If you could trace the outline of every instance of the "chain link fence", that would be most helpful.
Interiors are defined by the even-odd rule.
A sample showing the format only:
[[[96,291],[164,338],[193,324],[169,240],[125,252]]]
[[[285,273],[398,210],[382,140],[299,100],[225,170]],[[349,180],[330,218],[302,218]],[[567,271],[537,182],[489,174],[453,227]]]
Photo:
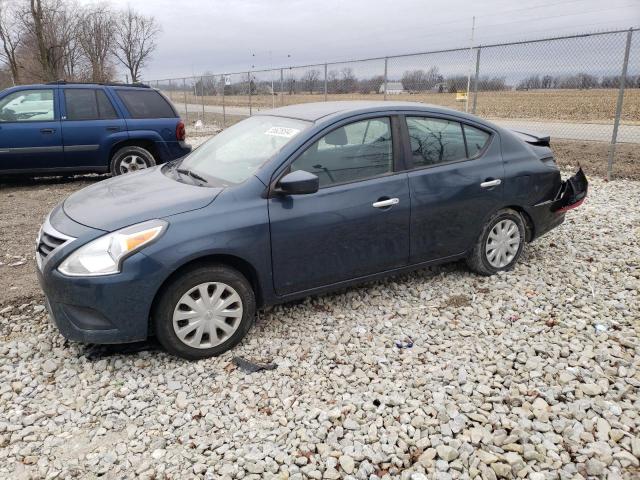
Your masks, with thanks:
[[[224,128],[258,111],[288,105],[310,102],[344,100],[402,100],[422,102],[477,114],[506,127],[546,132],[555,140],[598,142],[606,148],[610,176],[617,143],[640,144],[640,31],[631,29],[463,48],[351,61],[152,81],[148,83],[164,92],[173,102],[188,123],[200,122]]]

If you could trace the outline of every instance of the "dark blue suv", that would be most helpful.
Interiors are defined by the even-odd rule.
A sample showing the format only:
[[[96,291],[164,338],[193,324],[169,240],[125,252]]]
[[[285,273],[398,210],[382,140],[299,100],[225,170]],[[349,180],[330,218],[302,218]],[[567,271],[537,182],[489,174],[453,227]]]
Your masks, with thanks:
[[[185,127],[170,101],[158,91],[145,85],[93,84],[76,84],[57,82],[52,84],[20,86],[7,89],[0,93],[0,174],[63,174],[91,172],[121,174],[145,168],[184,156],[192,150],[185,142]]]

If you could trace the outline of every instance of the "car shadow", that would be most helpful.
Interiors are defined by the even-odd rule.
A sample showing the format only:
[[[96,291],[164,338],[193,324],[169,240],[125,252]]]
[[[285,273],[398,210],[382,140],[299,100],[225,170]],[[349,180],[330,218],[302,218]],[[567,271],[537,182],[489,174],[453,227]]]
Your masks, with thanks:
[[[107,357],[118,355],[136,355],[142,352],[165,351],[154,337],[149,337],[147,340],[138,342],[122,344],[90,344],[82,346],[78,355],[84,357],[89,361],[98,361]]]

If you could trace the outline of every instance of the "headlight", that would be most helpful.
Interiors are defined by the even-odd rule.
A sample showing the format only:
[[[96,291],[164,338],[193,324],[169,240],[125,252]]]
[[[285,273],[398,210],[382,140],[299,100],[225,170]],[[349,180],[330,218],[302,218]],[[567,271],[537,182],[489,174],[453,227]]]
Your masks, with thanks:
[[[159,238],[166,229],[168,222],[161,220],[151,220],[110,233],[88,243],[69,255],[57,269],[62,273],[69,276],[95,276],[119,273],[122,261],[128,256]]]

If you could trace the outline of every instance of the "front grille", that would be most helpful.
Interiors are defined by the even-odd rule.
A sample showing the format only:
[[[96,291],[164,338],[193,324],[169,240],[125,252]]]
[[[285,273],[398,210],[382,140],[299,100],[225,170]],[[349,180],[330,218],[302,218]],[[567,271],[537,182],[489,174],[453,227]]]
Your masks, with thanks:
[[[59,232],[52,227],[49,221],[49,218],[47,218],[41,228],[36,241],[36,260],[39,268],[41,268],[44,261],[57,249],[72,240],[75,239]]]
[[[61,238],[57,237],[53,234],[43,231],[40,236],[40,240],[37,247],[37,252],[43,257],[41,258],[46,258],[51,252],[63,244],[67,241],[65,238]]]

